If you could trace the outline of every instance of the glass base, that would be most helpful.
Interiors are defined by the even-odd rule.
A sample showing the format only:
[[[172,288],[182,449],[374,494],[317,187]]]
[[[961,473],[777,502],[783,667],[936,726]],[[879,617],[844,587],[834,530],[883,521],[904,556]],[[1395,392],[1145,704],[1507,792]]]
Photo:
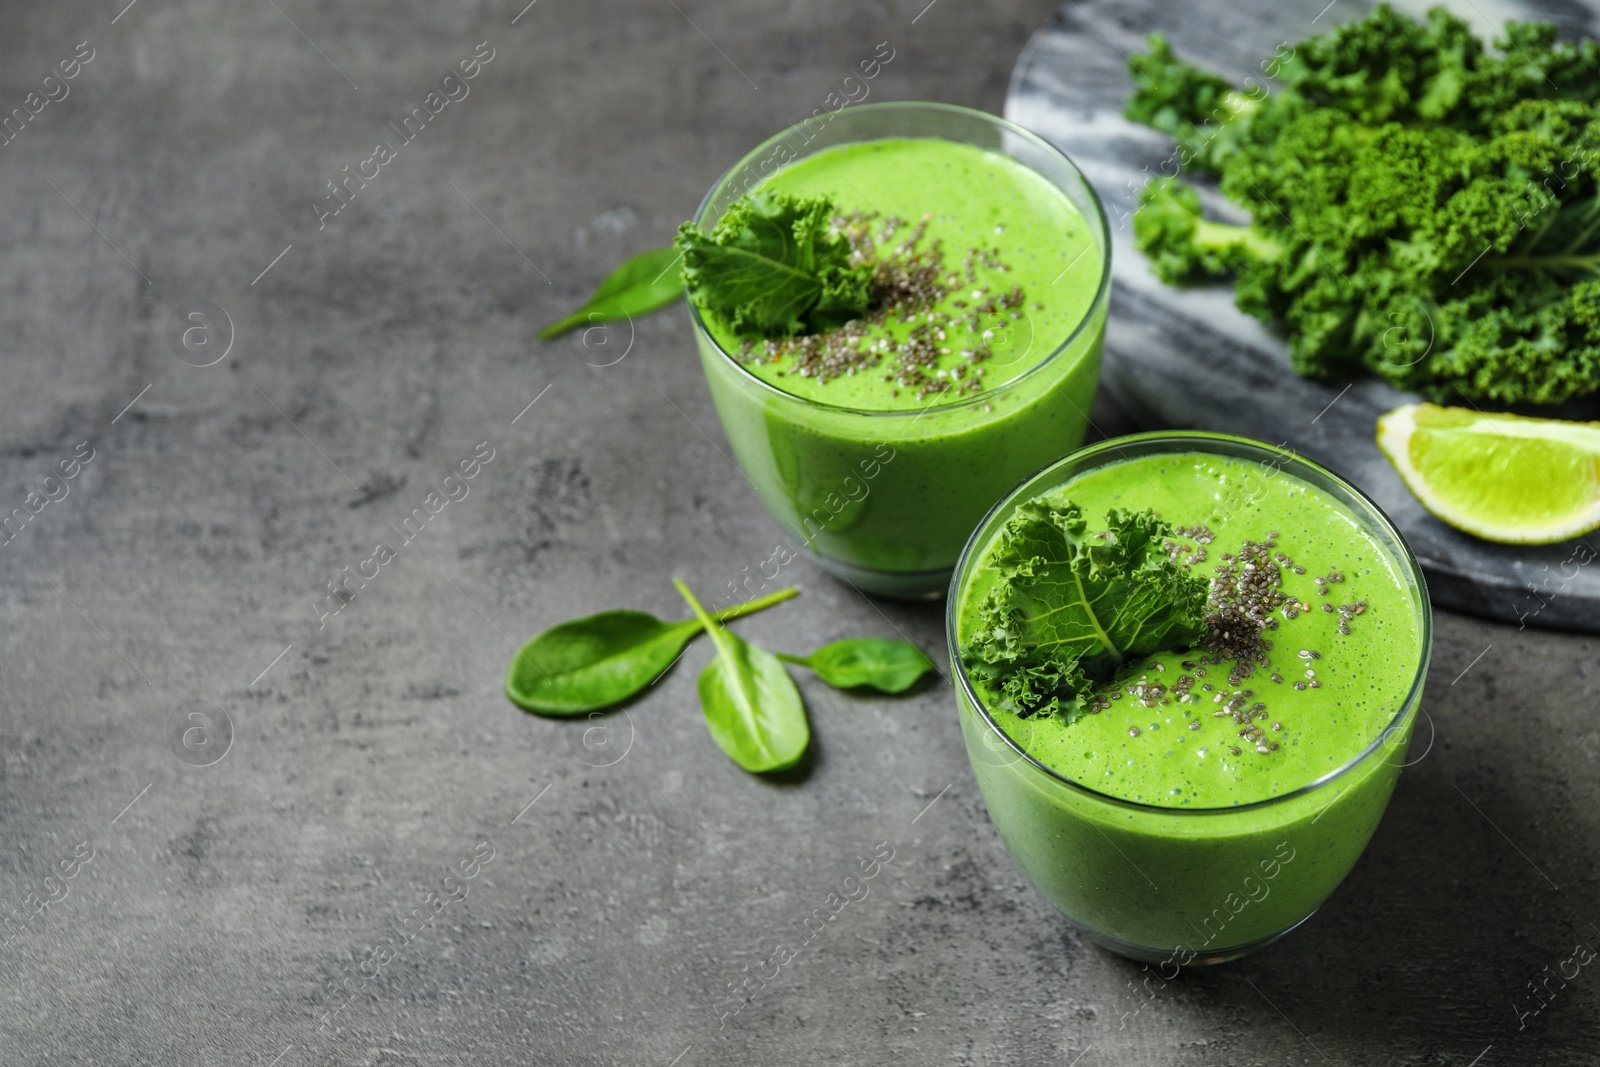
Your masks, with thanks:
[[[880,571],[837,560],[818,554],[808,556],[813,563],[828,573],[867,594],[905,600],[934,601],[946,595],[953,571],[953,567],[922,571]]]
[[[1077,927],[1084,938],[1108,950],[1138,962],[1155,965],[1170,964],[1191,968],[1206,967],[1232,961],[1271,945],[1299,927],[1315,914],[1314,910],[1303,918],[1281,931],[1242,945],[1199,952],[1186,960],[1182,958],[1188,949],[1155,949],[1123,942]]]

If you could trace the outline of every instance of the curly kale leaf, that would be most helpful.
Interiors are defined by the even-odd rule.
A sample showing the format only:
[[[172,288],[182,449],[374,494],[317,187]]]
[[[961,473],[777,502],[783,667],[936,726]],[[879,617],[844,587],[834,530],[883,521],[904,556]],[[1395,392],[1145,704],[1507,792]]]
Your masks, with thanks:
[[[1153,272],[1168,284],[1178,284],[1203,276],[1219,276],[1258,261],[1275,261],[1282,251],[1274,238],[1255,229],[1214,222],[1203,218],[1198,193],[1190,186],[1170,178],[1157,178],[1148,183],[1140,193],[1140,206],[1133,223],[1135,244],[1148,255]]]
[[[684,254],[683,278],[691,300],[720,317],[735,333],[770,338],[824,332],[862,315],[868,308],[873,265],[852,262],[850,243],[831,226],[836,209],[827,198],[800,198],[778,192],[757,192],[733,202],[709,234],[690,222],[681,226],[674,245]]]
[[[1161,544],[1172,529],[1150,512],[1110,511],[1106,530],[1090,534],[1078,505],[1041,498],[1021,504],[1002,530],[988,559],[1002,579],[981,605],[979,623],[962,654],[970,672],[1001,694],[1002,704],[1020,716],[1056,715],[1069,724],[1085,713],[1092,688],[1114,677],[1130,658],[1192,645],[1205,631],[1203,618],[1208,584],[1171,559]]]
[[[1415,20],[1381,3],[1365,19],[1349,22],[1294,46],[1294,56],[1280,66],[1283,97],[1306,109],[1325,107],[1335,109],[1366,125],[1391,121],[1410,123],[1434,121],[1473,122],[1468,89],[1486,52],[1468,24],[1440,7],[1431,8],[1423,19]]]
[[[1214,171],[1238,139],[1245,136],[1251,114],[1255,111],[1259,99],[1238,91],[1224,78],[1179,60],[1163,34],[1153,33],[1146,42],[1150,50],[1128,61],[1137,88],[1125,107],[1125,117],[1173,136],[1179,147],[1178,159],[1183,166]]]
[[[1145,187],[1134,222],[1135,241],[1163,282],[1178,284],[1232,275],[1240,310],[1283,326],[1296,372],[1325,379],[1362,371],[1435,399],[1550,404],[1600,392],[1600,341],[1593,326],[1600,259],[1600,44],[1558,42],[1551,26],[1511,22],[1494,52],[1482,46],[1465,23],[1437,7],[1416,21],[1381,4],[1366,18],[1294,45],[1278,65],[1280,87],[1222,126],[1210,122],[1193,164],[1218,173],[1221,193],[1248,213],[1252,222],[1240,227],[1203,218],[1195,191],[1174,178],[1158,178]],[[1196,102],[1226,99],[1225,83],[1178,60],[1163,41],[1153,40],[1151,52],[1129,61],[1136,87],[1128,114],[1174,135],[1183,155],[1196,145]]]

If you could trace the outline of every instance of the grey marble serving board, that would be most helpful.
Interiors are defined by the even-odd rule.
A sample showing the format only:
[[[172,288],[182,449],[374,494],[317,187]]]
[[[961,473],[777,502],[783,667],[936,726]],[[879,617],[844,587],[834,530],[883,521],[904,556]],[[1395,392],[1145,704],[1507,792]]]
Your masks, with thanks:
[[[1101,194],[1113,232],[1113,287],[1103,384],[1140,425],[1227,431],[1282,444],[1337,471],[1373,497],[1401,529],[1424,566],[1434,604],[1529,626],[1600,632],[1600,564],[1600,534],[1558,545],[1534,547],[1497,546],[1461,534],[1429,515],[1408,491],[1373,442],[1378,415],[1415,397],[1372,380],[1319,384],[1291,372],[1284,344],[1266,325],[1236,310],[1229,286],[1181,290],[1160,285],[1132,244],[1129,220],[1143,182],[1173,151],[1170,138],[1122,118],[1122,105],[1131,87],[1125,57],[1142,49],[1146,33],[1163,31],[1180,54],[1240,83],[1274,55],[1276,47],[1365,14],[1371,5],[1321,0],[1230,0],[1226,3],[1170,4],[1154,0],[1067,1],[1029,41],[1013,71],[1005,115],[1040,134],[1069,154]],[[1567,35],[1598,35],[1594,11],[1573,3],[1511,4],[1486,0],[1462,0],[1449,6],[1483,32],[1511,17],[1556,22]],[[1208,212],[1222,218],[1233,214],[1225,200],[1199,182]],[[1427,5],[1398,4],[1416,14]]]

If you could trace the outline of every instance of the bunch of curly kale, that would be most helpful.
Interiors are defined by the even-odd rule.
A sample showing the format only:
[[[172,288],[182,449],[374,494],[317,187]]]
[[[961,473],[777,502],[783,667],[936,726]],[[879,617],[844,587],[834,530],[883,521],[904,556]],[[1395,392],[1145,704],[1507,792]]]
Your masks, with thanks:
[[[1240,309],[1286,328],[1293,368],[1309,377],[1341,377],[1365,369],[1402,389],[1507,404],[1554,403],[1600,391],[1600,49],[1593,40],[1559,43],[1551,25],[1510,22],[1491,52],[1457,18],[1436,7],[1419,23],[1381,4],[1370,16],[1299,44],[1277,64],[1278,90],[1243,93],[1221,78],[1179,61],[1159,34],[1129,63],[1137,86],[1125,114],[1176,138],[1175,164],[1220,176],[1220,190],[1253,219],[1243,228],[1203,219],[1196,190],[1173,177],[1157,177],[1143,189],[1134,235],[1160,279],[1171,284],[1233,274]]]

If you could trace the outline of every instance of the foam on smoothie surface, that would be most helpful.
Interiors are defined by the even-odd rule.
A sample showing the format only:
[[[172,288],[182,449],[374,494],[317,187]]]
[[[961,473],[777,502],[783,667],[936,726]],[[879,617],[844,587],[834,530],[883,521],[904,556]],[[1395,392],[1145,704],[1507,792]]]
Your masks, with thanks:
[[[1207,553],[1191,572],[1208,577],[1247,541],[1272,541],[1304,574],[1282,567],[1282,591],[1310,608],[1275,611],[1276,628],[1261,633],[1273,644],[1268,663],[1230,686],[1231,661],[1203,666],[1201,649],[1143,656],[1123,680],[1098,692],[1119,695],[1102,709],[1069,725],[1048,717],[1019,718],[982,693],[996,723],[1031,755],[1066,778],[1108,795],[1161,807],[1224,807],[1274,798],[1306,785],[1349,762],[1383,732],[1406,698],[1420,660],[1421,644],[1410,592],[1389,555],[1349,510],[1325,492],[1291,475],[1247,461],[1192,452],[1140,457],[1098,468],[1047,494],[1047,499],[1076,501],[1098,530],[1108,509],[1152,509],[1175,527],[1208,527],[1213,539],[1202,547],[1192,537],[1174,536],[1173,541]],[[1240,736],[1240,724],[1223,711],[1233,694],[1247,690],[1244,707],[1267,706],[1254,723],[1274,748],[1264,753]],[[980,561],[966,590],[959,627],[963,642],[975,623],[978,607],[999,576]],[[1135,692],[1142,678],[1165,688],[1151,708]],[[1184,701],[1169,692],[1184,675],[1194,680]],[[1337,609],[1360,600],[1366,605],[1353,617]],[[1343,580],[1318,584],[1333,573]]]
[[[885,252],[925,221],[920,248],[941,241],[945,277],[962,282],[929,309],[956,320],[936,343],[943,350],[926,369],[930,377],[963,385],[979,367],[981,388],[927,394],[888,380],[894,356],[827,380],[797,374],[794,360],[785,356],[765,362],[758,345],[750,355],[740,356],[741,339],[708,313],[704,320],[718,343],[755,375],[790,394],[832,405],[882,411],[909,410],[981,396],[1030,369],[1064,342],[1091,309],[1104,263],[1088,222],[1062,192],[1030,168],[998,152],[935,138],[874,140],[837,146],[789,164],[757,186],[799,196],[828,196],[843,215],[863,215],[879,249]],[[863,344],[903,345],[924,316],[893,316],[870,331]],[[968,331],[966,324],[983,303],[1012,293],[1021,289],[1020,306],[980,313],[979,331]],[[974,364],[963,352],[986,343],[989,356]],[[877,241],[891,219],[904,220],[888,241]],[[967,261],[973,250],[972,279],[967,276]]]

